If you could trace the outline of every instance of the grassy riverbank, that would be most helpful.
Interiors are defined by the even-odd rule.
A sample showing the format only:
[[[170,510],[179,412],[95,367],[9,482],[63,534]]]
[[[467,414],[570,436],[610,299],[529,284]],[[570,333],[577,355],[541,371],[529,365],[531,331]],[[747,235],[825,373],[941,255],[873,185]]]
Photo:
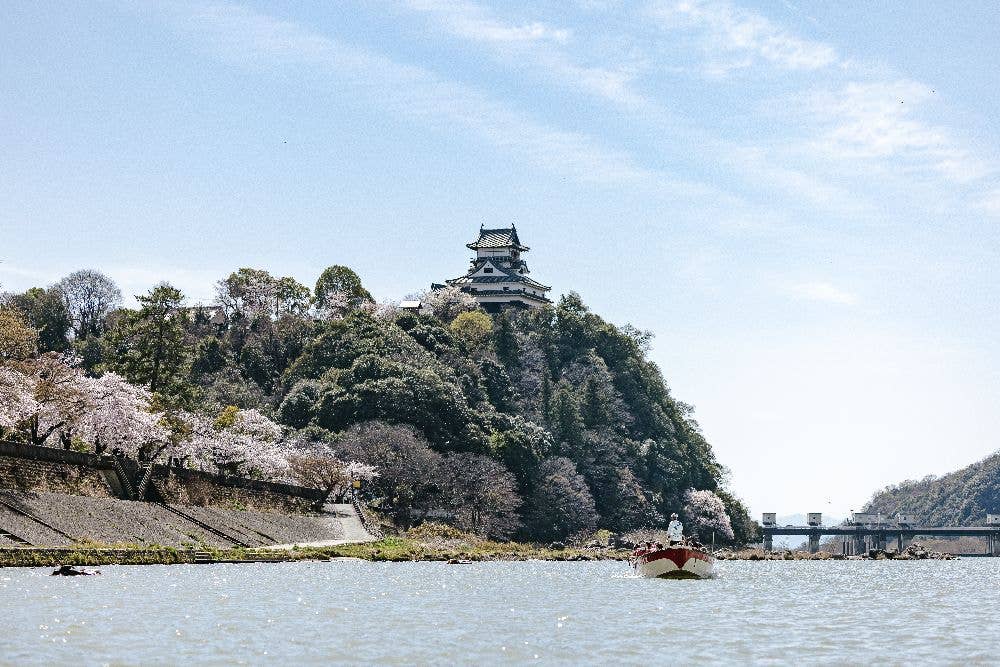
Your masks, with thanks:
[[[52,566],[66,564],[83,566],[196,563],[196,555],[207,556],[217,562],[240,562],[322,560],[334,558],[355,558],[369,561],[390,562],[421,561],[503,561],[536,560],[563,561],[624,560],[629,552],[603,547],[554,549],[544,545],[512,542],[497,542],[486,540],[442,526],[429,526],[411,530],[400,536],[391,536],[375,542],[348,544],[318,548],[304,547],[285,550],[261,549],[215,549],[206,547],[198,549],[177,549],[154,546],[89,544],[65,548],[0,548],[0,567]]]
[[[370,543],[343,545],[319,548],[298,548],[285,551],[238,549],[204,549],[215,562],[278,562],[308,560],[328,560],[334,558],[354,558],[371,561],[389,562],[466,560],[471,561],[503,561],[536,560],[565,561],[620,560],[627,556],[627,552],[572,549],[554,550],[536,545],[517,543],[490,543],[472,548],[447,549],[430,548],[405,538],[393,537]],[[16,548],[0,549],[0,567],[44,567],[65,564],[83,566],[166,564],[196,563],[195,551],[168,548],[140,547],[131,548],[87,546],[72,548]]]

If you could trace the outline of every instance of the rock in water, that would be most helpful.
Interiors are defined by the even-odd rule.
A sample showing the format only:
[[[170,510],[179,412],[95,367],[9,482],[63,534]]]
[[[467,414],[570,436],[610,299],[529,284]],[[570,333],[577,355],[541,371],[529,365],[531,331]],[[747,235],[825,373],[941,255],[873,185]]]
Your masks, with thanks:
[[[99,571],[95,572],[89,572],[84,570],[80,570],[70,565],[59,565],[51,574],[51,576],[90,576],[101,573]]]

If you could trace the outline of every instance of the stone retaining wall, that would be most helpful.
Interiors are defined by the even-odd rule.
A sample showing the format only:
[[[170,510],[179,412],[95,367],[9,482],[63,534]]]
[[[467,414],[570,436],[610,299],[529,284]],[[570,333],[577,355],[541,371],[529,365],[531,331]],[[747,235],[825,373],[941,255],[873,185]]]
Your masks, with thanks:
[[[112,497],[113,493],[106,479],[98,457],[51,449],[51,453],[40,447],[22,447],[0,442],[0,489],[27,491],[55,492],[98,497]]]
[[[238,478],[222,477],[199,471],[173,467],[157,466],[151,480],[166,502],[197,506],[215,506],[231,508],[294,513],[308,512],[313,509],[317,501],[322,500],[324,493],[311,489]]]
[[[38,447],[0,442],[0,489],[22,492],[50,492],[104,498],[120,497],[121,493],[113,458],[46,447]],[[165,502],[185,505],[208,506],[288,513],[309,512],[323,497],[323,493],[314,489],[235,477],[226,477],[202,471],[158,465],[153,470],[152,483]],[[125,468],[131,478],[136,481],[142,474],[136,462],[126,462]]]

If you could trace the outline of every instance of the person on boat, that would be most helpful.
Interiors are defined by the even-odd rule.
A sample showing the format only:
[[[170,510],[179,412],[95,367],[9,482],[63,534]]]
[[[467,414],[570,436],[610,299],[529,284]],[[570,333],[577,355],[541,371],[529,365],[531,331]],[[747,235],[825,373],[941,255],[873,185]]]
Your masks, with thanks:
[[[670,522],[667,529],[668,540],[670,546],[683,542],[683,525],[678,519],[678,513],[672,513]]]

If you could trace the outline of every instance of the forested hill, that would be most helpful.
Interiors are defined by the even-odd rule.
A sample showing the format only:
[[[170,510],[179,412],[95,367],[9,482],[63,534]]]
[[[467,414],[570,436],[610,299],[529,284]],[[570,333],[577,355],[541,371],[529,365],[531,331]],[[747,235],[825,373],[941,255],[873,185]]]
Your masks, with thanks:
[[[55,286],[7,295],[0,314],[8,323],[0,349],[7,371],[7,408],[0,394],[0,436],[43,444],[88,449],[106,448],[116,435],[100,430],[100,419],[76,421],[32,398],[51,376],[56,352],[90,388],[88,410],[120,414],[104,405],[121,387],[108,388],[120,377],[148,394],[148,409],[166,431],[159,439],[134,449],[136,457],[169,456],[180,463],[305,482],[325,477],[307,462],[321,455],[374,467],[379,475],[363,487],[375,506],[406,525],[428,514],[486,534],[558,540],[602,527],[618,531],[662,525],[672,511],[682,512],[691,529],[740,542],[750,539],[755,528],[741,503],[721,487],[723,471],[686,405],[672,398],[657,366],[646,358],[650,334],[605,322],[572,293],[550,307],[490,316],[466,295],[452,288],[427,293],[419,313],[375,303],[350,268],[328,268],[312,290],[291,278],[277,278],[259,270],[241,269],[218,283],[218,308],[186,306],[183,293],[163,283],[139,298],[139,309],[123,309],[114,283],[95,271],[76,272]],[[141,395],[132,395],[129,405],[142,404]]]
[[[929,476],[919,481],[907,481],[877,492],[866,506],[866,510],[893,516],[898,512],[915,514],[920,522],[930,525],[981,525],[985,523],[987,513],[1000,513],[1000,453],[996,453],[974,464],[940,477]]]

